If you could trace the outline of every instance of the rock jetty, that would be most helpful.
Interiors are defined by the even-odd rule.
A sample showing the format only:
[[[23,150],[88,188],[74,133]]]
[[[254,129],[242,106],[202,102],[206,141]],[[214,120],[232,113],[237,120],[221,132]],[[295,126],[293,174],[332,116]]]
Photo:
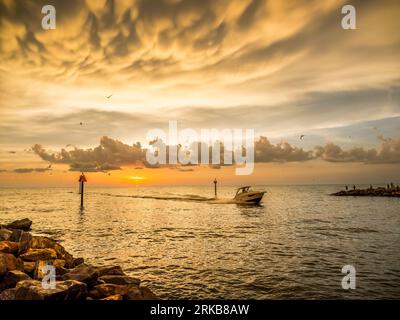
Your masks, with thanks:
[[[61,245],[56,241],[48,237],[32,235],[29,231],[33,222],[28,219],[24,219],[0,226],[0,300],[154,300],[159,298],[148,288],[140,285],[140,279],[134,278],[125,274],[120,266],[95,266],[85,263],[84,258],[75,258]],[[48,268],[49,264],[55,271],[55,281],[51,286],[45,285],[43,280],[48,274]]]
[[[371,186],[369,188],[365,189],[358,189],[354,187],[350,190],[343,190],[332,194],[332,195],[337,196],[360,196],[381,197],[400,197],[400,186],[389,185],[386,187],[381,187],[375,188]]]

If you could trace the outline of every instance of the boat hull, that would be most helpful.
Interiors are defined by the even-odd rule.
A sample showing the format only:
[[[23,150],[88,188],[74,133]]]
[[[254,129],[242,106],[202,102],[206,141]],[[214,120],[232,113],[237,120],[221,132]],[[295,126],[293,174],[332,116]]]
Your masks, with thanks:
[[[266,192],[248,192],[240,194],[236,196],[235,195],[234,201],[239,204],[256,204],[260,203],[265,193]]]

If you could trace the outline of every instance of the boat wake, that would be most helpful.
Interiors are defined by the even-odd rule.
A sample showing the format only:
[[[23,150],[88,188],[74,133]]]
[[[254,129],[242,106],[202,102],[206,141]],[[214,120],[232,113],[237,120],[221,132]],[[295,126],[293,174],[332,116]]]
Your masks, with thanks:
[[[145,195],[122,195],[107,193],[102,193],[99,195],[114,197],[132,198],[143,199],[166,200],[175,201],[198,202],[212,204],[232,204],[237,203],[233,199],[223,198],[209,198],[196,195],[187,194],[182,196],[176,195],[167,196]]]

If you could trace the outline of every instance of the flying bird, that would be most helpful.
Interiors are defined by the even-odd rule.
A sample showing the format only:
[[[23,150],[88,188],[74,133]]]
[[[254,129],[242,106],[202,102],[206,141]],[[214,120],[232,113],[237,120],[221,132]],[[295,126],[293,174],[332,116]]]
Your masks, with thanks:
[[[301,135],[300,136],[300,140],[304,140],[302,139],[306,136],[303,134]]]
[[[47,168],[48,169],[50,169],[52,166],[52,164],[49,164]]]
[[[111,98],[113,94],[111,94],[105,98],[110,99]]]

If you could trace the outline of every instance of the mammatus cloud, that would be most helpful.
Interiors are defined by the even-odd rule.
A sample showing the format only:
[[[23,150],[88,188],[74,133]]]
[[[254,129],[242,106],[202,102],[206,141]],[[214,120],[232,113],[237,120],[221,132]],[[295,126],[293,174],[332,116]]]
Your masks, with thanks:
[[[199,129],[206,124],[210,127],[253,128],[261,135],[272,137],[286,137],[310,130],[340,128],[367,121],[398,118],[400,114],[400,58],[400,2],[396,0],[352,0],[357,10],[357,30],[344,30],[340,27],[341,7],[346,1],[289,0],[285,1],[249,0],[51,0],[57,11],[57,30],[44,31],[41,27],[41,7],[50,2],[46,0],[0,0],[0,117],[0,144],[11,149],[40,142],[47,146],[71,144],[96,145],[99,136],[117,137],[123,141],[132,136],[138,136],[150,128],[161,127],[172,117],[188,127]],[[266,138],[259,140],[255,155],[258,162],[306,161],[318,158],[329,161],[378,163],[383,162],[398,163],[395,146],[388,143],[380,149],[348,149],[332,144],[312,148],[322,142],[311,142],[307,150],[287,143],[271,144]],[[53,154],[36,146],[36,153],[54,163],[67,163],[71,170],[108,171],[144,159],[143,150],[108,138],[111,142],[92,149],[69,148]],[[395,129],[385,135],[396,137],[399,131]],[[360,145],[371,142],[360,136]],[[104,98],[112,92],[111,100]],[[13,145],[8,145],[11,136]]]
[[[255,143],[255,162],[259,163],[282,162],[302,162],[312,160],[319,159],[329,162],[346,162],[377,163],[400,163],[400,139],[391,139],[381,137],[382,143],[379,149],[375,149],[353,148],[348,150],[344,150],[339,146],[330,142],[324,146],[317,146],[311,150],[305,150],[285,142],[273,144],[265,137],[261,136]],[[149,168],[159,168],[159,165],[153,166],[149,165],[146,160],[146,149],[141,147],[140,143],[129,145],[108,137],[102,137],[100,141],[100,145],[94,148],[84,149],[75,148],[72,150],[61,149],[61,151],[53,153],[45,150],[41,145],[37,144],[31,148],[42,160],[57,164],[68,164],[70,167],[70,171],[103,172],[114,170],[120,170],[122,166],[126,165],[139,164]],[[177,167],[178,171],[189,172],[195,170],[186,166]],[[43,169],[16,169],[20,172],[27,171],[25,172],[39,171]],[[222,160],[221,164],[211,165],[209,166],[214,169],[220,169],[224,164]],[[223,148],[221,148],[221,160],[223,155]],[[141,169],[144,167],[135,167],[135,169]]]

